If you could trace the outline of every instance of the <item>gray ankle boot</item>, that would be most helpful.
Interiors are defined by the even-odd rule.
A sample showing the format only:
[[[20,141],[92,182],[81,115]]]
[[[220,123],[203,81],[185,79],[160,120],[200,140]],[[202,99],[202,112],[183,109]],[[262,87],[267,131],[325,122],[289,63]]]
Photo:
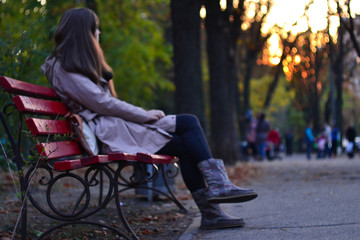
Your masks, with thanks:
[[[207,230],[225,228],[237,227],[241,227],[245,225],[244,219],[240,218],[233,218],[225,214],[220,207],[219,204],[209,203],[207,197],[207,189],[201,189],[192,193],[193,198],[199,209],[202,215],[200,229]]]
[[[257,193],[250,189],[243,189],[238,187],[231,183],[228,177],[223,161],[221,160],[211,158],[207,160],[201,161],[198,165],[199,169],[206,181],[209,189],[208,195],[209,195],[208,201],[212,203],[232,203],[249,201],[257,197]]]

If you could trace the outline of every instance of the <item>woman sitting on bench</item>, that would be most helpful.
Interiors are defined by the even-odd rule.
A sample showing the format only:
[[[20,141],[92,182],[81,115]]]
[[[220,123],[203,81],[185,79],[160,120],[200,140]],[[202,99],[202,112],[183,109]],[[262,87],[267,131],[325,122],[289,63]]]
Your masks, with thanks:
[[[250,201],[258,196],[253,190],[238,188],[229,181],[223,162],[213,158],[198,119],[193,115],[188,114],[172,115],[166,115],[160,110],[146,110],[123,101],[111,95],[109,88],[109,82],[112,78],[111,69],[106,62],[101,48],[99,44],[99,20],[94,12],[86,8],[75,8],[66,11],[59,23],[55,36],[56,47],[53,52],[46,60],[42,68],[52,86],[72,112],[79,114],[88,124],[102,144],[101,152],[105,154],[118,151],[131,153],[144,152],[149,153],[171,155],[179,157],[181,172],[184,180],[202,214],[201,229],[211,229],[242,226],[245,224],[243,218],[233,218],[225,214],[219,207],[219,203],[230,203]]]

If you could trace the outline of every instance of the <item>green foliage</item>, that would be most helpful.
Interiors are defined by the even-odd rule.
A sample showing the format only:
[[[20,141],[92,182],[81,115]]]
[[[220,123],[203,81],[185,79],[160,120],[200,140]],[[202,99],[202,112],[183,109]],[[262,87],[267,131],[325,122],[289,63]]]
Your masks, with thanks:
[[[360,118],[359,120],[360,114],[360,100],[356,97],[358,96],[354,96],[354,93],[348,90],[344,90],[346,91],[343,91],[343,131],[345,131],[347,127],[351,124],[354,124],[356,130],[359,132],[360,128]]]
[[[41,75],[40,66],[48,53],[44,44],[47,40],[47,33],[42,27],[45,22],[46,8],[38,1],[32,0],[15,1],[3,0],[0,5],[0,30],[2,34],[0,41],[0,74],[22,80],[45,84],[46,83],[45,78],[39,78]]]
[[[119,97],[124,100],[145,107],[157,108],[160,103],[162,107],[169,106],[167,99],[171,99],[174,86],[166,77],[171,67],[171,45],[165,41],[165,31],[169,23],[169,0],[139,1],[126,0],[120,1],[97,1],[97,11],[101,25],[101,43],[108,61],[114,70],[114,80]],[[13,0],[1,0],[0,5],[0,76],[5,76],[42,85],[49,85],[42,73],[40,66],[44,63],[45,59],[52,51],[54,47],[53,36],[62,14],[68,9],[74,7],[85,7],[87,2],[83,0],[78,1],[70,0],[23,0],[19,1]],[[0,105],[4,106],[11,101],[0,89]],[[10,129],[16,129],[19,119],[14,118],[10,122]],[[7,142],[6,135],[2,127],[0,127],[0,140]],[[3,154],[0,154],[0,166],[5,164]],[[8,144],[6,149],[10,149]]]
[[[129,102],[147,107],[156,107],[152,103],[157,102],[158,91],[166,94],[174,90],[174,86],[166,77],[171,65],[171,45],[164,40],[164,31],[169,21],[169,0],[139,1],[123,0],[125,1],[97,1],[97,10],[101,24],[101,43],[108,61],[114,70],[115,83],[120,98]],[[28,0],[16,1],[2,0],[0,4],[0,28],[2,35],[0,42],[0,74],[22,80],[47,85],[47,81],[41,72],[40,67],[53,49],[53,36],[58,22],[64,11],[72,7],[86,7],[86,1],[52,1]]]
[[[289,105],[287,109],[287,113],[288,129],[291,129],[292,131],[295,135],[298,138],[303,136],[303,132],[306,127],[306,123],[304,119],[304,113],[301,111],[299,111],[291,105]]]
[[[0,140],[1,144],[0,153],[0,168],[1,168],[7,171],[11,169],[9,169],[8,161],[14,156],[14,152],[12,150],[9,138],[5,131],[5,129],[1,123],[0,128]],[[18,114],[9,114],[9,110],[11,110],[11,107],[9,107],[7,112],[5,113],[9,116],[7,116],[7,122],[10,126],[9,127],[9,131],[11,132],[12,136],[17,136],[17,130],[19,118],[18,119]],[[0,90],[0,99],[1,107],[3,108],[12,102],[9,95],[5,94]],[[10,163],[10,167],[12,170],[17,168],[16,167],[11,161]],[[2,108],[1,111],[3,110]]]
[[[0,155],[0,168],[6,170],[4,171],[8,171],[12,170],[12,171],[16,170],[16,165],[8,158],[11,156],[12,156],[9,150],[10,148],[10,144],[3,138],[0,139],[2,147],[0,148],[0,152],[2,152]],[[6,152],[4,153],[3,153],[4,150]],[[5,158],[7,157],[8,159]],[[9,151],[6,151],[7,150]]]
[[[269,85],[273,80],[273,75],[264,75],[263,77],[256,79],[251,80],[251,105],[254,113],[264,111],[263,107],[268,89]],[[280,78],[278,86],[274,92],[270,107],[266,112],[269,116],[278,111],[287,107],[291,103],[294,96],[293,91],[290,91],[288,87],[288,82],[284,78]],[[270,119],[271,121],[275,121],[275,119]]]
[[[135,104],[147,107],[153,107],[158,94],[154,89],[165,92],[174,90],[174,86],[166,77],[167,72],[171,66],[171,45],[164,40],[164,18],[168,17],[169,7],[169,0],[159,0],[157,1],[106,1],[108,2],[98,1],[98,9],[100,21],[101,33],[100,40],[106,56],[107,60],[114,70],[114,80],[116,88],[120,98]]]

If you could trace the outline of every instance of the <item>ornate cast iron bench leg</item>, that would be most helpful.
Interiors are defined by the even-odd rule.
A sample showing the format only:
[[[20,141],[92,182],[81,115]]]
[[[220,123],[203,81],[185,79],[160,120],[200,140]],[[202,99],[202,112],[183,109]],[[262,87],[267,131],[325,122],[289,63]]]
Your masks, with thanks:
[[[114,183],[114,194],[115,202],[120,220],[122,221],[123,225],[131,236],[131,239],[135,240],[139,240],[139,239],[131,228],[126,219],[122,211],[121,206],[121,202],[119,196],[120,191],[119,190],[119,186],[118,181],[119,179],[123,179],[121,175],[121,171],[124,170],[122,169],[128,165],[127,163],[123,163],[119,162],[113,179]]]
[[[178,210],[182,213],[186,213],[187,211],[183,204],[177,199],[172,190],[168,182],[168,179],[166,178],[172,178],[176,177],[179,171],[179,168],[177,163],[173,163],[174,165],[175,170],[169,169],[165,169],[165,165],[160,164],[159,168],[162,174],[161,174],[167,190],[169,194],[162,193],[166,196],[178,206],[180,210]],[[173,172],[174,170],[174,174]]]
[[[129,177],[129,180],[127,179],[119,173],[119,180],[118,184],[123,188],[119,189],[119,193],[126,191],[130,189],[143,189],[152,191],[160,194],[176,204],[182,214],[188,212],[182,203],[178,200],[172,190],[168,181],[168,178],[175,178],[179,172],[179,168],[177,163],[172,163],[173,168],[169,169],[165,168],[168,166],[165,164],[154,164],[139,162],[130,162],[126,165],[134,168],[132,176]],[[159,177],[161,177],[165,185],[166,192],[155,187],[148,186],[147,182],[153,182]],[[152,171],[151,171],[145,166],[148,166],[151,165]]]
[[[130,238],[125,233],[114,227],[97,221],[87,220],[83,220],[89,217],[104,209],[105,207],[110,201],[114,192],[114,187],[116,184],[112,172],[107,169],[104,165],[99,164],[87,168],[82,178],[79,174],[73,173],[69,171],[63,172],[55,176],[51,168],[49,168],[45,165],[40,168],[45,172],[42,172],[38,183],[46,188],[46,199],[47,205],[50,209],[42,207],[33,196],[30,190],[27,195],[33,206],[49,218],[57,220],[61,222],[42,233],[38,239],[41,239],[53,232],[65,226],[78,225],[82,225],[86,224],[101,227],[110,230],[125,239],[130,240]],[[52,189],[57,188],[61,180],[72,179],[80,184],[83,188],[78,193],[69,212],[64,212],[52,201]],[[99,202],[96,206],[91,205],[91,198],[96,195],[90,193],[91,189],[96,187],[100,189],[98,199],[94,199],[94,203]],[[32,173],[37,170],[33,167],[26,172],[25,178],[28,183]],[[108,178],[108,189],[104,192],[103,186],[104,178]],[[59,207],[63,207],[61,203]],[[124,226],[128,231],[127,226]]]

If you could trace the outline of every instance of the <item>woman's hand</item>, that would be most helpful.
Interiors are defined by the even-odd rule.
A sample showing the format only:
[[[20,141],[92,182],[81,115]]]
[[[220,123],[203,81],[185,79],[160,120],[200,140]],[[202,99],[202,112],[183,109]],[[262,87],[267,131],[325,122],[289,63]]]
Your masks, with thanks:
[[[164,117],[165,115],[163,111],[159,110],[148,110],[147,113],[147,115],[149,119],[149,121],[155,121],[160,119]]]

